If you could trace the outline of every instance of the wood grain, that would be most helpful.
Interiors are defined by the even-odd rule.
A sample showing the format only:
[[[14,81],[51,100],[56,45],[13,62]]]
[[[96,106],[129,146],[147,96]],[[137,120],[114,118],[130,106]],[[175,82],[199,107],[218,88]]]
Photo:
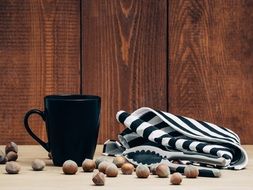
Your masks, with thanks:
[[[216,0],[210,1],[206,0],[202,1],[192,0],[171,0],[169,3],[169,20],[168,18],[169,30],[168,36],[169,42],[169,82],[168,86],[169,92],[169,110],[174,113],[212,122],[231,129],[240,135],[242,143],[253,144],[253,137],[253,63],[253,1],[248,1],[244,0],[236,1],[227,0],[223,1]]]
[[[61,1],[53,0],[26,0],[25,2],[17,0],[0,0],[0,101],[0,135],[1,133],[0,143],[4,144],[10,141],[14,141],[20,144],[29,144],[34,142],[24,129],[23,124],[23,117],[26,111],[32,108],[38,108],[43,109],[43,96],[55,93],[79,93],[80,81],[79,75],[80,71],[79,56],[80,58],[80,2],[77,0],[65,0]],[[45,130],[42,126],[43,124],[39,118],[34,117],[30,119],[35,133],[45,140],[46,138]]]
[[[122,109],[130,112],[142,106],[148,106],[165,110],[167,109],[167,89],[166,71],[167,67],[166,60],[166,55],[167,5],[167,0],[154,1],[150,0],[141,0],[137,1],[131,0],[121,0],[103,1],[96,0],[92,1],[83,1],[83,23],[83,47],[82,51],[83,55],[83,92],[86,94],[95,94],[102,97],[101,124],[99,142],[102,143],[109,138],[116,139],[118,134],[123,130],[117,123],[115,118],[116,112]]]
[[[23,116],[30,108],[38,108],[43,109],[43,97],[48,94],[59,93],[76,93],[95,94],[102,97],[101,127],[99,141],[101,143],[110,138],[115,138],[123,128],[118,125],[115,119],[115,115],[118,110],[123,109],[130,112],[142,106],[149,106],[157,109],[168,110],[173,113],[209,121],[231,129],[240,135],[242,143],[253,144],[253,63],[253,2],[248,0],[202,0],[103,0],[27,0],[23,1],[15,0],[0,0],[0,145],[12,140],[20,144],[35,143],[23,128]],[[46,139],[46,133],[39,118],[34,117],[30,120],[34,130],[41,138]],[[82,35],[82,44],[80,44],[80,35]],[[79,67],[82,60],[82,68]]]

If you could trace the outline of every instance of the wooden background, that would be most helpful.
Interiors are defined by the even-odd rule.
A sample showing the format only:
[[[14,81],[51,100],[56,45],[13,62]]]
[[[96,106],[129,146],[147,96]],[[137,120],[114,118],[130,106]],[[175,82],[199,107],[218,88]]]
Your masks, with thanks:
[[[23,115],[31,108],[43,109],[43,97],[48,94],[69,93],[95,94],[102,97],[101,124],[99,139],[99,144],[110,138],[114,139],[123,128],[115,120],[115,115],[118,110],[122,109],[130,112],[142,106],[147,106],[215,123],[233,130],[240,135],[243,144],[253,144],[253,0],[143,0],[26,0],[22,2],[18,0],[0,0],[0,145],[12,140],[20,144],[31,144],[35,143],[23,128]],[[34,132],[46,141],[45,127],[38,117],[34,116],[31,122]]]

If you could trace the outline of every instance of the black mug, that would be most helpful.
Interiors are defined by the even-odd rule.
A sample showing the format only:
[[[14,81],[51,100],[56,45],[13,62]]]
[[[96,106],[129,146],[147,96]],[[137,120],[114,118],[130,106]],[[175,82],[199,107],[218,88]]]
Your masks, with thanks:
[[[25,114],[24,121],[24,125],[29,134],[41,145],[49,152],[51,153],[54,165],[58,166],[62,166],[65,161],[70,159],[76,162],[80,166],[85,158],[92,159],[96,148],[97,140],[99,129],[99,120],[100,114],[101,98],[97,96],[87,95],[49,95],[44,98],[44,103],[45,111],[41,111],[37,109],[33,109],[29,111]],[[39,114],[46,123],[46,128],[48,139],[47,143],[43,141],[33,133],[28,124],[29,116],[33,114]]]

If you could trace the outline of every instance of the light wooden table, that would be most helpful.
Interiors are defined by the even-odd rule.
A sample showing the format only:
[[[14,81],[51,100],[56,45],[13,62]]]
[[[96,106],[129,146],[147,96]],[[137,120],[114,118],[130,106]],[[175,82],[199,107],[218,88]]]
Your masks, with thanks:
[[[247,169],[239,171],[222,170],[222,176],[219,178],[211,178],[199,177],[196,179],[191,179],[183,178],[182,184],[178,186],[170,185],[169,178],[159,178],[154,175],[150,175],[147,179],[138,179],[135,174],[129,176],[120,174],[115,178],[106,178],[106,182],[105,186],[94,186],[92,180],[91,181],[93,173],[84,173],[81,167],[76,175],[63,175],[61,167],[53,167],[51,160],[48,159],[46,150],[45,152],[42,147],[34,145],[30,145],[26,146],[19,146],[19,155],[18,162],[21,164],[22,168],[20,173],[16,175],[10,175],[5,173],[5,165],[0,165],[0,190],[38,190],[42,189],[65,190],[90,190],[94,189],[123,190],[125,189],[130,190],[140,189],[151,190],[151,189],[158,190],[172,189],[181,190],[179,189],[188,190],[198,190],[196,189],[207,190],[211,189],[220,190],[235,190],[242,189],[253,190],[253,145],[244,146],[249,156],[249,162]],[[36,172],[31,170],[31,163],[35,158],[39,158],[45,160],[47,165],[44,171]],[[100,156],[102,151],[102,146],[98,144],[97,148],[95,158]],[[4,146],[0,146],[0,150],[4,150]]]

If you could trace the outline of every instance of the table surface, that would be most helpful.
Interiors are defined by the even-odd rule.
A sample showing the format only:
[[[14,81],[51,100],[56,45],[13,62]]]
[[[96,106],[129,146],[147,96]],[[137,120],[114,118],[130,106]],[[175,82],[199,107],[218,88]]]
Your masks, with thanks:
[[[162,190],[165,189],[178,190],[182,189],[193,190],[199,189],[204,190],[212,189],[219,190],[232,190],[245,189],[252,190],[253,186],[253,145],[244,145],[249,157],[249,162],[246,169],[238,171],[222,170],[222,176],[219,178],[215,178],[199,177],[195,179],[183,178],[182,184],[178,186],[172,185],[171,186],[168,178],[159,178],[155,175],[151,175],[146,179],[141,179],[136,177],[135,173],[132,175],[124,175],[119,172],[119,175],[115,178],[110,178],[106,177],[105,182],[105,186],[97,186],[93,185],[92,178],[93,173],[84,173],[80,166],[76,175],[64,175],[61,167],[57,167],[53,166],[52,161],[48,158],[47,153],[42,147],[35,145],[23,145],[19,147],[19,156],[18,161],[22,168],[19,174],[14,175],[6,174],[5,169],[5,165],[0,165],[0,190],[26,190],[55,189],[65,190],[72,189],[70,190],[103,189],[113,190],[136,189],[143,189],[147,190],[156,189]],[[44,171],[32,171],[31,166],[31,162],[36,158],[43,159],[46,163],[46,167]],[[102,145],[98,145],[94,159],[100,156],[102,151]],[[4,146],[0,146],[0,150],[4,150]],[[111,156],[109,159],[113,159]]]

